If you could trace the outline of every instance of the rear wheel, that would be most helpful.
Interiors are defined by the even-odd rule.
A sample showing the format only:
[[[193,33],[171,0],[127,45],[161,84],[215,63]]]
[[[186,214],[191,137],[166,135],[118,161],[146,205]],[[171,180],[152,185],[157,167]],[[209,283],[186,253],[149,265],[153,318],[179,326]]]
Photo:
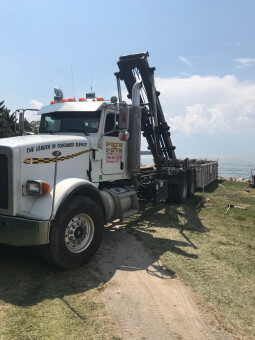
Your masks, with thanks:
[[[42,254],[44,258],[59,267],[64,268],[71,268],[80,266],[89,260],[96,252],[101,242],[102,238],[104,223],[102,212],[96,203],[89,198],[79,197],[75,197],[70,201],[58,212],[57,217],[51,227],[50,238],[50,243],[42,249]]]
[[[182,183],[173,185],[173,201],[176,203],[183,203],[185,200],[187,196],[187,180],[185,179],[183,179]]]
[[[173,184],[170,184],[169,182],[168,187],[168,196],[167,201],[168,203],[172,203],[174,201],[173,196],[174,192],[173,188]]]
[[[196,171],[194,170],[192,170],[188,172],[187,177],[187,185],[188,183],[187,192],[187,196],[189,197],[193,197],[196,189]]]

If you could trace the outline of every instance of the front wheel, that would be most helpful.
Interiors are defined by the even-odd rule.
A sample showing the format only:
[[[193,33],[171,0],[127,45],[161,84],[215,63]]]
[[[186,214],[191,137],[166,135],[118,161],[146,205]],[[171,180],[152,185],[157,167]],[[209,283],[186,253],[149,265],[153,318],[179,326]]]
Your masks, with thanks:
[[[64,269],[77,267],[80,266],[89,260],[96,252],[101,242],[102,238],[104,223],[102,212],[96,203],[89,198],[81,197],[76,197],[66,203],[58,213],[56,219],[51,227],[50,238],[50,243],[42,249],[42,255],[49,261],[59,267]]]

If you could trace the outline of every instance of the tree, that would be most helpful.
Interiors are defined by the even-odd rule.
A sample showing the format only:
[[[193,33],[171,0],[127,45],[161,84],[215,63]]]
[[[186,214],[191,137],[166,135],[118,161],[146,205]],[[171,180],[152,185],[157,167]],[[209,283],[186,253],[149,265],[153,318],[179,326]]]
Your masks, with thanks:
[[[29,123],[33,133],[38,134],[39,127],[40,125],[40,121],[33,121]]]
[[[12,114],[10,117],[10,110],[5,107],[4,102],[3,100],[1,103],[0,101],[0,138],[9,137],[11,137],[15,135],[14,130],[15,120],[15,116],[14,118]]]
[[[0,101],[0,138],[16,136],[19,130],[19,125],[17,122],[19,115],[18,113],[16,118],[14,112],[11,116],[10,114],[10,110],[5,107],[4,102],[3,100],[1,103]],[[27,132],[32,132],[36,134],[38,133],[38,127],[40,123],[41,122],[37,122],[33,121],[34,122],[29,123],[25,117],[24,122],[24,130]],[[15,132],[15,128],[16,126],[16,130]]]

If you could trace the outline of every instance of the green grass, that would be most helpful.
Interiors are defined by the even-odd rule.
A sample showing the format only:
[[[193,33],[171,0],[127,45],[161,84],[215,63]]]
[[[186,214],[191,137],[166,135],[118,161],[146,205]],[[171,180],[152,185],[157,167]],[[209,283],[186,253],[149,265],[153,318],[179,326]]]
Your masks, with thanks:
[[[144,206],[142,212],[130,219],[127,225],[147,244],[162,261],[165,268],[175,275],[179,276],[201,296],[206,305],[211,307],[226,325],[231,325],[236,331],[250,338],[255,334],[255,189],[250,189],[249,193],[245,191],[247,184],[232,182],[218,182],[210,185],[206,190],[205,195],[210,199],[210,203],[202,204],[202,193],[196,193],[195,197],[189,200],[184,205],[162,204],[157,206],[149,204]],[[247,210],[242,210],[230,208],[226,215],[227,204],[240,205],[247,205]]]
[[[128,220],[127,226],[142,239],[162,261],[165,267],[171,274],[179,276],[201,296],[206,305],[210,306],[225,323],[231,325],[237,331],[249,338],[255,333],[255,302],[254,298],[255,268],[255,188],[246,193],[247,184],[232,182],[216,182],[207,188],[205,196],[210,198],[210,204],[201,205],[202,193],[197,193],[195,197],[183,205],[161,204],[157,206],[149,204],[144,206],[142,212]],[[100,290],[104,288],[95,260],[83,267],[69,271],[61,271],[48,265],[38,257],[36,251],[32,249],[0,246],[0,340],[83,339],[119,339],[114,325],[106,311],[100,297]],[[247,205],[247,210],[230,209],[225,216],[228,204]]]
[[[54,268],[43,262],[33,249],[0,246],[0,340],[33,340],[50,339],[54,340],[63,339],[109,339],[113,340],[119,339],[114,325],[107,313],[100,297],[100,291],[103,286],[98,273],[96,264],[94,260],[84,267],[68,271],[62,271]]]

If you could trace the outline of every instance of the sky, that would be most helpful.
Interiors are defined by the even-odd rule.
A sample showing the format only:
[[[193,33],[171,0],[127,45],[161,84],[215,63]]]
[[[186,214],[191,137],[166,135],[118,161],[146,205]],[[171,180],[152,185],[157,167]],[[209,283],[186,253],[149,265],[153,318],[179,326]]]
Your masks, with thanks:
[[[156,89],[161,92],[160,99],[166,119],[171,128],[171,137],[176,149],[176,154],[200,154],[204,156],[211,154],[254,153],[255,137],[255,46],[254,42],[255,30],[255,0],[157,0],[121,0],[95,1],[77,0],[70,1],[26,0],[1,0],[0,5],[0,98],[11,111],[21,108],[39,108],[53,100],[55,86],[61,87],[65,98],[76,97],[84,97],[92,85],[96,95],[107,99],[116,94],[116,83],[114,72],[118,71],[116,63],[120,55],[149,51],[149,65],[155,67]],[[34,120],[34,114],[28,113],[27,119]],[[71,67],[73,69],[74,87],[73,91]],[[143,140],[142,149],[146,150],[146,144]],[[124,83],[122,88],[125,93]]]

